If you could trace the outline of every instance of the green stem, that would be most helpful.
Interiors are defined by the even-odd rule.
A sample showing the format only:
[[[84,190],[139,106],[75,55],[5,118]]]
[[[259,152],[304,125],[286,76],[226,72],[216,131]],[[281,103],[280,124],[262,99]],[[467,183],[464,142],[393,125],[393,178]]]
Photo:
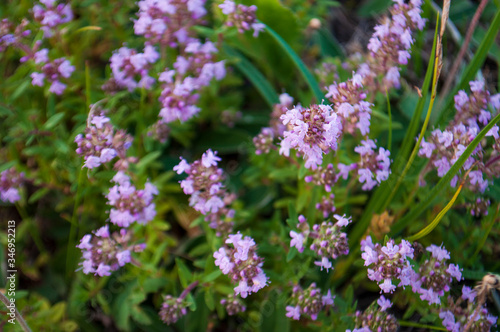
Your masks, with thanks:
[[[388,111],[389,120],[389,124],[388,143],[387,148],[390,152],[391,151],[392,141],[392,118],[391,107],[390,103],[389,96],[387,89],[386,90],[386,95]]]
[[[27,332],[31,332],[31,330],[30,328],[22,316],[17,309],[16,307],[15,309],[15,313],[17,320],[23,329],[23,330]],[[0,301],[9,309],[11,305],[11,303],[9,299],[1,292],[0,293]]]
[[[398,321],[399,325],[401,326],[412,327],[416,327],[426,329],[443,331],[447,331],[447,329],[443,327],[439,327],[430,325],[423,324],[412,322],[402,321]]]
[[[78,231],[78,221],[77,214],[81,199],[81,191],[84,176],[85,172],[82,167],[79,171],[78,183],[75,198],[74,206],[71,221],[70,235],[69,235],[67,251],[66,268],[66,274],[69,279],[73,273],[75,261],[74,257],[76,249],[76,239]]]

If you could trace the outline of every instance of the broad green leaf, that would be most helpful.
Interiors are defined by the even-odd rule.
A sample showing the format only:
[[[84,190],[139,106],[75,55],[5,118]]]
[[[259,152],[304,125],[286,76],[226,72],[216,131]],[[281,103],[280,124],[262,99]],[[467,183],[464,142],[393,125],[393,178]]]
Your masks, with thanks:
[[[179,278],[182,286],[185,288],[188,286],[191,280],[192,274],[190,271],[181,259],[177,258],[175,260],[177,265]]]

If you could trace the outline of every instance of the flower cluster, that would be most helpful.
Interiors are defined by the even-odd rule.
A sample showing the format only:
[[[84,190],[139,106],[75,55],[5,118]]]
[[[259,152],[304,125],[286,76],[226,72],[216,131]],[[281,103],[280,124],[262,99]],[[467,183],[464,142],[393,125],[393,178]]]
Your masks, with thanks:
[[[422,173],[422,177],[435,168],[439,177],[443,177],[463,153],[472,140],[476,137],[483,126],[487,124],[491,117],[491,113],[487,109],[489,105],[495,110],[500,110],[500,93],[490,97],[489,93],[484,87],[484,83],[479,81],[470,81],[471,92],[469,96],[462,89],[455,97],[455,107],[457,111],[449,126],[443,130],[435,129],[427,141],[423,138],[418,155],[428,158],[430,162]],[[478,145],[463,165],[462,170],[466,172],[470,170],[466,184],[470,191],[483,193],[493,181],[489,180],[500,176],[500,166],[498,162],[500,153],[500,143],[497,125],[486,135],[494,137],[495,141],[491,147]],[[451,185],[455,186],[460,178],[457,174],[451,181]],[[425,183],[422,178],[421,183]]]
[[[298,285],[294,285],[292,295],[290,299],[291,305],[286,307],[287,312],[286,316],[295,320],[299,320],[301,315],[308,315],[312,320],[316,320],[320,312],[328,310],[334,303],[335,296],[331,296],[331,292],[329,289],[326,295],[321,295],[321,289],[317,288],[315,283],[312,283],[308,288],[304,290]]]
[[[333,185],[338,181],[339,175],[335,172],[333,164],[329,164],[324,168],[321,166],[319,166],[314,170],[312,175],[305,176],[305,182],[309,183],[311,182],[319,186],[323,186],[326,192],[331,192]]]
[[[24,18],[21,23],[17,25],[14,24],[7,19],[2,19],[0,22],[0,52],[3,53],[7,47],[18,44],[22,38],[26,37],[30,35],[31,31],[27,29],[29,22]]]
[[[169,295],[165,295],[159,314],[161,320],[168,325],[172,324],[178,321],[178,319],[187,314],[187,310],[188,304],[187,300],[183,298],[176,298]]]
[[[78,154],[83,156],[85,161],[84,166],[90,169],[99,167],[100,165],[108,162],[117,157],[120,159],[114,165],[116,169],[123,170],[128,169],[129,162],[134,162],[136,158],[126,158],[126,151],[131,145],[132,141],[132,137],[123,130],[116,131],[109,118],[105,116],[102,111],[97,115],[91,111],[88,117],[87,124],[84,135],[79,134],[75,137],[75,141],[79,147],[75,150]]]
[[[441,308],[439,315],[442,320],[443,326],[449,331],[457,332],[468,331],[490,331],[493,326],[497,324],[497,317],[490,314],[485,306],[477,303],[477,292],[466,286],[463,286],[462,290],[462,294],[458,299],[448,296],[447,302],[444,307]]]
[[[213,79],[220,80],[225,77],[226,74],[224,61],[215,62],[215,55],[218,51],[214,44],[208,41],[203,44],[196,40],[188,43],[173,65],[174,69],[167,69],[159,75],[159,81],[163,83],[161,95],[159,99],[162,105],[159,115],[162,123],[169,123],[177,120],[186,121],[198,113],[200,110],[196,105],[199,98],[198,91],[202,88],[208,86]]]
[[[132,236],[127,230],[123,229],[118,232],[110,234],[108,224],[94,232],[94,235],[88,234],[83,236],[77,248],[82,249],[82,256],[84,260],[81,264],[85,274],[93,273],[102,277],[111,275],[111,271],[116,271],[127,263],[131,262],[131,252],[140,252],[144,250],[146,244],[131,244],[132,240]]]
[[[32,85],[41,87],[44,86],[44,79],[51,84],[49,91],[58,95],[62,94],[66,88],[66,84],[60,82],[64,79],[68,79],[74,71],[75,67],[71,65],[70,61],[65,58],[58,58],[52,61],[49,60],[48,53],[48,49],[41,49],[33,54],[33,60],[40,68],[41,72],[35,72],[31,74],[32,81]]]
[[[262,269],[263,259],[257,255],[257,247],[255,241],[249,236],[243,237],[239,232],[236,234],[230,234],[225,242],[227,244],[232,244],[234,248],[230,248],[225,246],[221,248],[213,254],[215,261],[215,265],[221,269],[222,273],[228,275],[233,282],[239,284],[234,289],[235,295],[239,294],[242,298],[246,298],[249,294],[254,293],[266,286],[268,281],[268,278]]]
[[[363,136],[367,135],[370,131],[371,107],[373,105],[366,101],[366,93],[363,89],[362,80],[362,76],[358,74],[354,74],[352,79],[350,79],[346,82],[342,82],[338,84],[335,82],[331,85],[327,87],[327,92],[326,96],[333,105],[336,114],[341,118],[343,133],[347,133],[354,135],[357,128]]]
[[[267,154],[271,149],[275,149],[274,140],[279,137],[282,137],[286,129],[286,127],[282,122],[280,118],[293,106],[293,98],[286,93],[284,93],[279,96],[280,103],[274,104],[269,123],[269,127],[265,127],[261,129],[261,131],[257,136],[253,138],[253,142],[256,148],[256,154]]]
[[[225,220],[233,218],[235,211],[229,208],[236,197],[232,194],[228,194],[223,184],[225,177],[222,169],[217,168],[217,162],[221,160],[216,153],[209,149],[202,156],[201,160],[197,160],[190,164],[182,157],[180,163],[173,169],[179,174],[185,173],[189,176],[180,182],[182,189],[186,195],[191,195],[190,200],[190,206],[205,216],[205,220],[210,222],[210,227],[216,229],[218,236],[229,233],[232,228],[232,222]]]
[[[150,44],[158,43],[163,46],[174,47],[179,44],[183,44],[191,40],[190,35],[190,31],[191,27],[199,23],[200,19],[206,14],[205,4],[205,0],[175,0],[171,1],[165,0],[142,0],[138,2],[139,9],[138,18],[134,23],[134,31],[136,35],[142,35],[147,39]]]
[[[330,106],[324,105],[313,105],[309,108],[296,107],[286,112],[281,118],[284,125],[288,125],[287,129],[284,133],[284,137],[281,142],[280,153],[288,157],[291,148],[295,148],[298,152],[304,156],[306,168],[316,169],[323,162],[323,154],[327,153],[331,150],[336,151],[338,140],[342,130],[342,125],[340,119]]]
[[[154,196],[159,194],[157,188],[149,182],[146,182],[144,190],[137,190],[130,182],[130,177],[120,170],[111,180],[117,184],[111,188],[106,196],[108,200],[107,204],[112,207],[109,213],[109,217],[111,222],[121,227],[126,227],[135,222],[140,224],[144,224],[152,220],[156,214],[155,205],[153,201]]]
[[[320,224],[316,224],[312,227],[312,231],[310,230],[305,217],[300,214],[298,227],[301,232],[290,231],[290,235],[292,239],[290,243],[290,247],[295,247],[299,252],[303,252],[305,243],[306,243],[308,238],[312,238],[312,243],[309,248],[322,259],[319,261],[315,261],[315,265],[320,266],[322,271],[324,267],[328,271],[332,266],[330,259],[336,259],[342,255],[346,255],[349,253],[349,249],[347,241],[347,234],[341,231],[341,227],[344,227],[351,223],[351,219],[344,216],[334,215],[334,217],[337,221],[335,224],[325,221]]]
[[[233,0],[225,0],[223,4],[218,6],[222,9],[222,13],[228,16],[226,23],[227,26],[232,27],[236,27],[239,33],[243,33],[246,31],[253,29],[254,31],[253,36],[257,37],[259,33],[265,28],[265,25],[257,21],[255,13],[258,8],[254,5],[250,6],[246,6],[241,4],[236,5]]]
[[[335,195],[333,194],[328,195],[330,196],[324,196],[321,198],[321,202],[318,202],[315,206],[317,210],[322,212],[323,216],[324,219],[328,218],[328,216],[336,211],[336,209],[334,205],[334,201]]]
[[[42,25],[42,30],[44,33],[44,37],[48,38],[52,37],[57,26],[69,22],[73,19],[73,14],[70,4],[60,4],[56,5],[56,0],[39,0],[39,2],[44,5],[36,4],[33,7],[33,11],[34,19]]]
[[[388,313],[387,311],[392,305],[392,303],[382,295],[379,299],[371,304],[364,312],[356,311],[355,318],[355,326],[359,328],[353,330],[353,332],[384,331],[397,331],[399,326],[397,319],[393,315]]]
[[[21,185],[24,181],[24,173],[22,172],[20,173],[16,171],[14,167],[11,168],[0,173],[0,200],[6,202],[15,203],[21,199],[19,191]]]
[[[446,260],[450,258],[449,252],[444,249],[433,244],[426,248],[427,251],[431,252],[431,258],[426,260],[420,267],[418,273],[413,273],[411,283],[413,292],[420,294],[420,298],[427,301],[431,304],[441,304],[440,297],[444,296],[444,293],[450,291],[450,285],[454,277],[458,281],[460,281],[462,276],[459,267],[454,264],[446,264]]]
[[[408,258],[413,258],[414,250],[409,242],[403,239],[398,246],[391,238],[383,247],[379,243],[373,244],[371,237],[367,236],[361,243],[362,256],[365,266],[369,266],[368,271],[368,279],[378,282],[384,281],[378,285],[384,293],[392,293],[397,287],[391,283],[393,279],[400,279],[399,286],[405,286],[410,285],[413,270]]]
[[[112,72],[112,78],[102,87],[112,93],[113,87],[120,89],[126,88],[128,91],[132,91],[137,88],[150,89],[156,80],[149,75],[149,70],[152,64],[158,60],[159,56],[154,47],[150,45],[146,45],[143,53],[139,53],[135,50],[126,47],[122,47],[113,53],[110,59],[110,65]]]
[[[392,19],[387,18],[380,24],[375,27],[375,32],[369,42],[368,47],[370,54],[365,64],[361,65],[358,72],[363,78],[364,85],[370,90],[384,91],[392,87],[400,87],[400,66],[407,64],[410,57],[410,50],[414,40],[412,36],[412,32],[417,29],[422,30],[425,24],[425,19],[421,18],[422,8],[421,10],[422,0],[412,0],[407,4],[402,0],[394,0],[395,4],[390,8]]]
[[[363,184],[362,189],[365,190],[371,190],[374,186],[379,184],[389,178],[391,161],[389,158],[391,152],[381,147],[379,147],[378,154],[374,151],[377,147],[374,141],[370,139],[366,140],[361,141],[362,145],[355,148],[354,151],[360,155],[360,160],[357,164],[359,182]]]
[[[224,306],[229,316],[235,315],[238,313],[243,312],[247,309],[246,308],[241,300],[233,295],[234,294],[229,294],[227,298],[223,298],[220,302],[220,304]]]

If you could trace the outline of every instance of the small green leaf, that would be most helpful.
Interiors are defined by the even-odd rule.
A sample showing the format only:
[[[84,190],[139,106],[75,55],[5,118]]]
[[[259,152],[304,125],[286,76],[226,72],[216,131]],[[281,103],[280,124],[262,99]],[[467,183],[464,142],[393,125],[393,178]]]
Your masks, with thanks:
[[[192,274],[190,271],[181,259],[177,258],[175,260],[177,265],[179,278],[182,286],[185,288],[188,286],[191,280]]]
[[[212,288],[206,288],[205,291],[205,302],[207,306],[210,311],[214,310],[215,306],[215,303]]]
[[[218,269],[210,273],[204,277],[203,276],[202,282],[205,283],[210,282],[218,278],[222,274],[221,270]]]
[[[65,113],[57,113],[50,117],[45,123],[42,128],[44,130],[49,130],[53,128],[63,120],[65,116]]]
[[[46,195],[50,190],[50,189],[45,187],[39,189],[34,193],[31,195],[28,201],[29,204],[31,204],[37,201]]]

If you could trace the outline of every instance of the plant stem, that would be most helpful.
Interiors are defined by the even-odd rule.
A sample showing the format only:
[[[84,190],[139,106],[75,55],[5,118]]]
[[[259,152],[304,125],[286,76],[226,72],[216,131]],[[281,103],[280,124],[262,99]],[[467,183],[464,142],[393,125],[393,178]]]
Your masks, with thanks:
[[[74,262],[75,242],[75,238],[77,234],[78,227],[78,223],[77,212],[80,203],[81,189],[83,181],[84,173],[83,167],[79,171],[77,190],[75,195],[75,199],[72,217],[71,220],[71,224],[70,233],[68,241],[67,255],[66,264],[66,272],[68,279],[72,275],[73,271]]]
[[[188,294],[190,292],[199,284],[199,281],[194,281],[194,282],[187,286],[184,290],[179,297],[181,300],[185,298]]]
[[[18,308],[15,308],[15,312],[17,320],[23,329],[23,330],[27,332],[31,332],[32,331],[22,316],[17,309]],[[1,292],[0,293],[0,299],[8,309],[11,305],[11,303],[9,299]]]

